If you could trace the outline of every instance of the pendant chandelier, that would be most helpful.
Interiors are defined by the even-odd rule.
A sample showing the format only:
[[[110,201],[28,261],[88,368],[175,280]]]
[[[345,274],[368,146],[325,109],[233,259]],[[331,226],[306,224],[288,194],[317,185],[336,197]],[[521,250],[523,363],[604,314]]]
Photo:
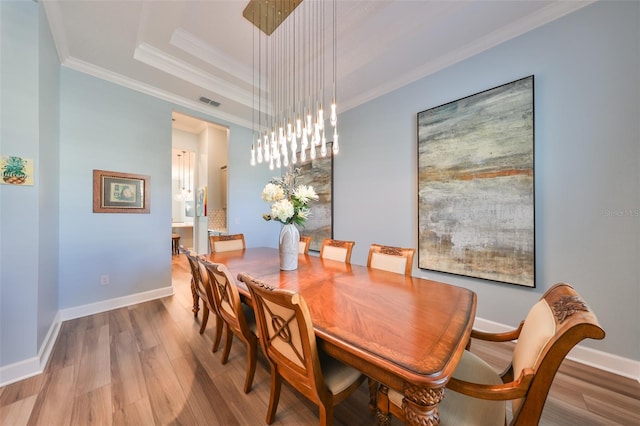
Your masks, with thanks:
[[[191,158],[192,152],[190,151],[181,150],[182,154],[177,154],[178,162],[178,189],[175,198],[176,201],[188,201],[193,200],[192,183],[192,177]]]
[[[336,0],[332,0],[329,7],[324,0],[271,0],[251,0],[242,15],[254,24],[253,37],[253,132],[251,148],[251,165],[265,163],[272,169],[307,161],[307,157],[314,159],[319,155],[323,157],[327,155],[327,136],[331,139],[333,155],[339,152],[336,97]],[[324,85],[327,77],[332,78],[330,86]],[[325,114],[325,105],[329,105],[329,112]],[[326,62],[332,67],[327,73]],[[331,24],[331,31],[324,30]],[[332,59],[324,61],[330,54]],[[325,33],[331,33],[329,40]]]

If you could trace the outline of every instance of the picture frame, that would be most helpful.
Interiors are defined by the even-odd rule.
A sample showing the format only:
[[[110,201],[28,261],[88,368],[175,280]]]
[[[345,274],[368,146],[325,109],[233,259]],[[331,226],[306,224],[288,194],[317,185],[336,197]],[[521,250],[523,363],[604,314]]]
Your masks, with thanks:
[[[150,213],[150,177],[146,175],[100,170],[93,170],[93,213],[141,213],[146,214]]]
[[[200,217],[207,216],[207,186],[204,186],[197,189],[196,193],[195,206],[195,216]]]
[[[527,77],[417,113],[418,163],[418,268],[535,288],[535,208],[534,183],[534,75]]]
[[[320,251],[324,238],[333,238],[333,199],[332,195],[333,191],[333,158],[332,143],[327,141],[327,154],[324,158],[318,153],[316,158],[312,159],[308,156],[304,162],[300,161],[295,167],[300,168],[300,176],[298,180],[298,184],[308,185],[312,186],[320,198],[311,204],[311,215],[306,222],[304,227],[299,229],[300,235],[311,236],[312,238],[309,248],[312,251]]]

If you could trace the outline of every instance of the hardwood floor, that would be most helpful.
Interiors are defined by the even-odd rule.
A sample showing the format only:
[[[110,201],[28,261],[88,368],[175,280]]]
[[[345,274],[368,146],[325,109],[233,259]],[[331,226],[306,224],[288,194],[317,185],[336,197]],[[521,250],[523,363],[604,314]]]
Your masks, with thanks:
[[[53,353],[43,374],[0,388],[0,425],[158,425],[162,424],[215,425],[264,425],[270,389],[269,371],[264,356],[260,353],[252,391],[246,395],[242,390],[245,374],[246,354],[244,345],[235,340],[227,365],[220,364],[221,351],[211,353],[216,319],[211,315],[204,335],[197,333],[201,323],[193,318],[188,266],[184,256],[174,256],[174,296],[69,321],[63,323]],[[638,382],[565,360],[554,382],[542,416],[541,425],[640,425],[640,386]],[[317,407],[284,383],[275,423],[279,425],[318,424]],[[335,409],[334,425],[373,425],[376,418],[368,412],[368,390],[365,382],[358,391]],[[471,349],[500,370],[510,356],[510,346],[473,342]]]

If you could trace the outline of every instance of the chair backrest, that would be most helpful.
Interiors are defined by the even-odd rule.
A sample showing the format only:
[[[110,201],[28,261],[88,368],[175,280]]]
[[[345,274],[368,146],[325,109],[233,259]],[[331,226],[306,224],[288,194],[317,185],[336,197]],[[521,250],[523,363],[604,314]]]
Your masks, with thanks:
[[[513,423],[521,425],[536,424],[540,417],[550,387],[559,366],[570,350],[585,338],[601,339],[605,338],[605,332],[600,326],[596,317],[578,293],[567,283],[559,283],[547,290],[540,300],[532,307],[523,323],[513,354],[511,369],[503,379],[507,381],[517,379],[521,373],[534,373],[526,397],[512,401]]]
[[[209,235],[210,249],[212,253],[229,251],[236,250],[240,250],[245,249],[245,242],[243,234],[233,234],[229,235]]]
[[[210,310],[215,310],[214,299],[213,293],[209,285],[209,279],[205,269],[201,267],[199,258],[194,254],[185,249],[184,253],[188,260],[192,274],[192,280],[193,288],[202,301],[206,303]]]
[[[367,266],[371,268],[384,270],[407,275],[411,275],[412,266],[415,249],[411,248],[404,248],[371,244],[367,262]]]
[[[273,288],[267,284],[253,278],[247,274],[239,274],[238,279],[246,284],[251,294],[262,347],[264,352],[271,363],[275,364],[280,375],[299,391],[313,401],[326,400],[324,395],[328,392],[324,383],[315,336],[309,310],[302,296],[287,290]]]
[[[302,254],[308,254],[310,245],[312,238],[311,236],[300,236],[299,249],[299,253]]]
[[[336,240],[327,238],[323,240],[320,252],[320,258],[341,261],[346,263],[350,263],[351,254],[355,242],[351,241]]]
[[[218,313],[229,326],[247,337],[251,332],[246,320],[242,307],[239,293],[236,282],[228,269],[225,265],[206,261],[201,259],[200,264],[204,267],[208,274],[210,287],[212,288]]]

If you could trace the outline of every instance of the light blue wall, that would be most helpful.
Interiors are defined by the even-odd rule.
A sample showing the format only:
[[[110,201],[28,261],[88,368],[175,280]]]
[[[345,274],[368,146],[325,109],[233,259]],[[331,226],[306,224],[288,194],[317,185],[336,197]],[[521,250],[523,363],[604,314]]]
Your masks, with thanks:
[[[59,201],[60,146],[59,141],[59,74],[60,68],[53,40],[42,7],[39,7],[39,24],[40,63],[39,72],[39,132],[40,133],[38,175],[42,177],[39,181],[39,253],[38,274],[39,280],[37,302],[38,300],[38,315],[37,346],[40,347],[51,327],[58,310],[58,277],[59,273],[58,260],[59,231],[58,226],[60,214]]]
[[[171,115],[174,105],[157,99],[63,67],[61,72],[60,177],[60,308],[64,309],[171,286],[171,255],[170,246],[172,193],[171,188]],[[229,206],[230,232],[243,232],[248,235],[247,244],[264,245],[269,236],[264,226],[253,229],[261,218],[253,206],[260,202],[261,182],[252,179],[265,174],[265,170],[249,170],[246,151],[250,140],[249,130],[229,125],[230,129],[229,155],[230,159],[229,180],[231,202]],[[151,214],[116,214],[92,213],[92,173],[94,169],[132,173],[150,176],[151,198]],[[100,275],[110,275],[110,285],[100,285]],[[212,117],[201,117],[213,122]]]
[[[169,249],[171,214],[171,105],[148,96],[63,67],[61,72],[60,175],[60,308],[64,309],[170,286],[171,282],[171,253]],[[146,175],[150,176],[150,214],[137,214],[92,213],[93,190],[92,179],[94,169]],[[100,285],[100,275],[110,275],[110,285]]]
[[[602,342],[588,341],[584,345],[640,361],[640,176],[640,2],[598,2],[579,11],[341,115],[341,154],[335,159],[334,208],[335,238],[356,240],[352,263],[365,264],[369,245],[373,243],[417,247],[417,160],[416,113],[532,74],[535,78],[536,290],[415,269],[415,275],[468,287],[478,293],[478,317],[516,326],[522,316],[550,285],[562,280],[574,284],[595,311],[608,335]],[[611,212],[623,212],[623,217],[611,217]]]
[[[0,363],[6,364],[35,355],[37,315],[24,315],[26,306],[33,306],[37,303],[38,257],[38,186],[16,186],[0,185],[0,257],[1,261],[0,276],[1,294],[0,317]],[[33,159],[38,162],[38,9],[25,2],[0,2],[1,48],[1,141],[0,152],[3,156],[14,155]],[[12,35],[10,39],[5,34]],[[39,179],[36,175],[36,185]]]

